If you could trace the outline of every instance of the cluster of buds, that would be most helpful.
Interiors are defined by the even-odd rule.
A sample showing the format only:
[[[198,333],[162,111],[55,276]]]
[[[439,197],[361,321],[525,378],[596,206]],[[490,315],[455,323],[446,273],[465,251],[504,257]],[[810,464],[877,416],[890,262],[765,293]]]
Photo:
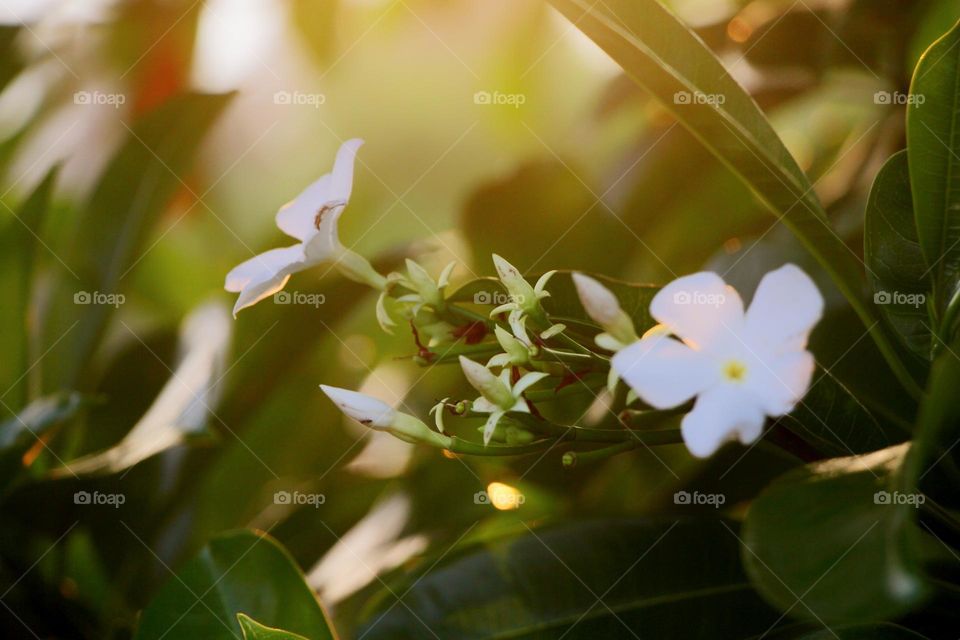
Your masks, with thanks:
[[[383,329],[392,334],[402,319],[410,325],[418,351],[414,359],[428,365],[456,362],[479,398],[452,403],[445,399],[433,407],[436,429],[367,395],[324,385],[322,389],[347,416],[373,429],[386,431],[403,440],[464,453],[511,455],[552,448],[559,440],[614,444],[579,459],[597,458],[628,450],[637,444],[669,444],[683,440],[694,455],[709,456],[727,440],[754,441],[760,434],[766,419],[790,412],[809,387],[814,359],[805,349],[807,337],[822,314],[823,299],[808,276],[791,264],[766,275],[745,314],[739,295],[716,274],[703,272],[680,278],[659,290],[650,303],[650,315],[659,323],[638,336],[632,317],[622,309],[617,296],[597,279],[580,273],[570,274],[581,304],[597,330],[587,341],[568,333],[566,324],[554,321],[543,302],[552,295],[546,290],[555,270],[541,275],[532,286],[523,274],[499,254],[492,261],[508,300],[485,313],[447,293],[455,263],[448,264],[435,280],[418,262],[408,258],[405,271],[380,275],[366,259],[340,244],[336,225],[350,198],[355,155],[362,141],[350,140],[339,149],[334,168],[277,213],[277,225],[300,243],[266,252],[236,267],[227,277],[226,288],[239,294],[234,313],[282,289],[293,273],[322,262],[331,263],[347,277],[377,289],[376,318]],[[595,394],[604,388],[585,384],[584,375],[604,373],[611,393],[622,379],[630,389],[614,412],[613,429],[556,424],[543,418],[530,394],[547,401],[567,387]],[[447,434],[443,416],[449,410],[460,418],[482,418],[482,446]],[[696,403],[677,429],[649,429],[650,418],[671,417],[696,397]],[[644,428],[632,429],[620,416],[639,416]],[[553,377],[553,387],[531,388]],[[467,356],[489,355],[485,365]]]

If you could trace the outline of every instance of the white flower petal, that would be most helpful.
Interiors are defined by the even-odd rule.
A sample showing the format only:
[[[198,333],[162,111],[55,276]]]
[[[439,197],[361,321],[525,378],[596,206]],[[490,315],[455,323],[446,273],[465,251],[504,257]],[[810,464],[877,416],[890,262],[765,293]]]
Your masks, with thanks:
[[[767,345],[772,348],[800,337],[805,345],[805,338],[822,316],[824,304],[823,297],[810,277],[798,267],[792,264],[788,264],[766,274],[759,284],[746,315],[745,334],[751,342]]]
[[[742,388],[732,385],[719,385],[704,392],[699,395],[692,411],[685,416],[681,425],[682,436],[687,447],[694,456],[702,458],[710,456],[727,440],[739,439],[744,445],[753,442],[762,432],[764,421],[763,411],[755,399]]]
[[[650,306],[651,315],[659,322],[667,326],[670,331],[688,343],[704,349],[711,349],[715,344],[729,341],[732,335],[740,331],[743,324],[743,305],[739,294],[716,274],[711,272],[701,272],[679,278],[662,288],[654,297]]]
[[[498,411],[491,414],[484,426],[483,433],[483,441],[484,445],[489,444],[499,420],[503,417],[504,413],[502,411]]]
[[[320,385],[321,389],[337,406],[346,415],[369,427],[379,429],[385,429],[392,426],[396,414],[395,410],[380,400],[358,392],[326,385]]]
[[[613,356],[612,365],[619,375],[645,402],[658,409],[666,409],[682,404],[715,383],[720,375],[718,370],[705,355],[674,339],[664,336],[655,336],[643,339],[623,349]]]
[[[336,220],[329,213],[339,213],[349,200],[352,189],[354,163],[356,152],[363,143],[361,139],[352,139],[342,144],[337,153],[332,172],[323,176],[310,185],[293,200],[280,209],[276,216],[276,225],[286,233],[302,241],[306,241],[318,232],[316,225],[316,217],[326,207],[331,209],[321,218],[320,231],[328,236],[332,234],[336,239]],[[325,222],[331,223],[325,226]]]
[[[760,402],[767,416],[776,417],[789,413],[808,391],[815,366],[813,355],[806,351],[793,351],[752,364],[750,374],[747,378],[745,386]]]
[[[512,389],[514,397],[519,398],[527,389],[541,380],[549,376],[549,374],[542,372],[530,372],[521,377],[513,387]]]
[[[240,293],[233,311],[234,317],[242,309],[252,305],[282,289],[292,273],[308,268],[302,245],[294,245],[289,247],[273,249],[253,257],[234,268],[226,275],[225,290]]]

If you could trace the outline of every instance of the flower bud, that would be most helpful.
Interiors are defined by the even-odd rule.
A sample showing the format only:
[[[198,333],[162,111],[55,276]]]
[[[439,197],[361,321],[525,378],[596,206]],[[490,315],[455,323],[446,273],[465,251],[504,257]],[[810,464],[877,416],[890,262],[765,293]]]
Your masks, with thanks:
[[[364,284],[381,291],[385,289],[387,282],[386,278],[374,269],[367,259],[353,251],[341,246],[334,258],[334,264],[344,277],[359,283]]]
[[[344,414],[366,426],[377,430],[386,431],[402,440],[412,443],[423,443],[445,449],[451,446],[451,438],[434,431],[417,418],[397,411],[378,399],[353,391],[321,384],[321,389],[338,407]]]
[[[416,289],[422,301],[427,304],[435,308],[439,308],[443,303],[443,295],[438,285],[424,268],[416,262],[410,259],[406,259],[406,264],[410,281]]]
[[[631,319],[622,309],[616,296],[608,289],[595,279],[580,273],[574,273],[572,277],[581,303],[589,316],[596,322],[621,345],[630,344],[638,339]]]
[[[507,409],[517,403],[510,388],[506,385],[484,366],[463,356],[459,356],[460,363],[465,376],[470,384],[487,400],[497,406]]]
[[[375,398],[358,392],[325,385],[320,385],[323,391],[337,406],[344,414],[366,426],[380,430],[386,430],[392,425],[397,412],[387,404]]]
[[[500,280],[506,288],[516,308],[522,309],[531,315],[537,315],[540,309],[538,296],[533,286],[529,284],[520,272],[514,266],[498,255],[493,254],[493,260]]]

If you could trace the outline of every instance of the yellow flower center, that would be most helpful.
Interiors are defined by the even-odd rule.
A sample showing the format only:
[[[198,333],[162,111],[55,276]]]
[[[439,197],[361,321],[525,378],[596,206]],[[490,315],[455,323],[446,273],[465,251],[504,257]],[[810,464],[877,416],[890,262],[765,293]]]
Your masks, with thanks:
[[[723,376],[728,380],[734,382],[741,382],[745,379],[747,371],[746,366],[742,361],[732,360],[725,363],[722,370]]]

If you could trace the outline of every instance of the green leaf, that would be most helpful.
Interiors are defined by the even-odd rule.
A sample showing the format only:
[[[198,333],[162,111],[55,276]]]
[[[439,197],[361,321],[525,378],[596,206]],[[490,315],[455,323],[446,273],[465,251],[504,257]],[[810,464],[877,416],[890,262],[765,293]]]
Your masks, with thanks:
[[[722,64],[700,39],[656,0],[610,0],[604,3],[591,3],[587,0],[551,0],[552,4],[623,67],[636,82],[647,89],[690,131],[749,186],[765,205],[794,233],[830,274],[868,328],[903,385],[914,395],[919,395],[919,390],[888,338],[876,324],[878,316],[875,308],[864,301],[861,267],[856,257],[833,230],[808,178],[798,166],[756,103],[731,77]]]
[[[0,400],[7,411],[12,413],[22,408],[27,400],[28,381],[27,376],[33,362],[28,347],[31,343],[29,327],[29,318],[33,279],[38,250],[42,242],[39,236],[41,226],[49,206],[58,170],[53,168],[12,215],[0,233],[0,287],[4,292],[4,304],[0,306],[0,323],[5,329],[0,340],[0,349],[4,355],[0,362]]]
[[[590,269],[606,273],[617,273],[625,268],[629,252],[637,247],[637,240],[624,223],[616,220],[588,187],[567,167],[557,161],[525,164],[511,175],[483,185],[470,196],[462,217],[462,229],[474,255],[487,259],[493,252],[506,257],[523,273],[553,269]]]
[[[194,159],[199,143],[229,100],[231,95],[186,94],[172,99],[140,120],[131,128],[128,138],[110,163],[84,208],[79,212],[73,250],[65,262],[72,273],[65,274],[53,300],[53,309],[48,316],[47,343],[51,344],[62,339],[64,345],[58,345],[62,366],[48,386],[71,386],[78,382],[90,383],[81,378],[96,347],[105,324],[115,306],[110,304],[75,304],[74,296],[86,294],[88,300],[95,293],[113,295],[121,293],[124,275],[135,265],[155,224],[176,192],[184,188],[183,180]]]
[[[58,476],[73,476],[90,473],[115,473],[131,467],[156,454],[194,438],[202,438],[209,433],[206,429],[209,413],[216,411],[221,393],[220,383],[227,365],[227,356],[231,341],[233,324],[228,309],[217,301],[198,306],[184,319],[180,332],[178,348],[179,358],[168,380],[146,412],[120,442],[109,448],[71,461],[54,472]]]
[[[871,190],[865,216],[865,258],[875,303],[903,346],[924,359],[930,359],[931,342],[930,321],[925,302],[930,293],[930,281],[927,277],[927,268],[918,239],[910,188],[908,152],[904,150],[892,155],[878,173]]]
[[[925,636],[898,625],[887,623],[876,623],[861,625],[833,627],[829,629],[822,629],[811,630],[807,628],[800,630],[787,630],[767,636],[771,640],[924,640]]]
[[[920,603],[928,591],[919,564],[919,538],[915,506],[888,499],[900,489],[899,470],[910,444],[903,444],[862,456],[830,459],[794,470],[777,479],[750,505],[743,531],[743,562],[755,586],[770,601],[786,613],[829,623],[893,619]]]
[[[286,629],[312,640],[334,639],[323,612],[299,569],[285,550],[269,536],[248,531],[223,533],[213,539],[164,586],[144,611],[135,638],[141,640],[168,638],[203,638],[207,640],[236,640],[242,632],[238,614],[245,613],[270,626]]]
[[[307,640],[304,636],[278,629],[265,626],[248,616],[242,613],[238,613],[237,618],[243,633],[244,640]]]
[[[829,457],[866,453],[890,446],[904,439],[904,434],[882,425],[858,399],[828,371],[818,368],[814,374],[814,381],[807,393],[794,411],[778,421],[816,448],[818,452]]]
[[[960,46],[960,26],[956,26],[927,49],[916,68],[909,91],[913,99],[907,110],[907,134],[910,178],[919,242],[933,281],[933,288],[937,311],[941,313],[956,291],[960,272],[960,147]]]
[[[749,638],[767,631],[777,619],[749,587],[737,557],[737,541],[734,527],[714,519],[665,523],[649,520],[580,522],[490,544],[487,549],[467,554],[425,573],[404,594],[401,606],[388,596],[386,609],[372,615],[360,631],[367,640],[431,637],[426,628],[438,637],[469,640],[499,638],[524,639],[633,638],[637,637],[728,638]]]
[[[955,445],[960,437],[960,403],[957,399],[957,391],[960,387],[960,340],[956,340],[934,362],[928,382],[927,394],[921,404],[918,416],[914,442],[902,473],[902,486],[905,491],[915,490],[933,469],[949,471],[953,473],[952,483],[945,486],[930,486],[931,492],[940,492],[955,485],[958,474],[958,463]]]
[[[11,481],[15,479],[24,468],[23,456],[31,447],[35,446],[48,431],[75,416],[88,402],[82,394],[62,392],[41,398],[31,403],[17,415],[0,424],[0,488],[6,490]]]

